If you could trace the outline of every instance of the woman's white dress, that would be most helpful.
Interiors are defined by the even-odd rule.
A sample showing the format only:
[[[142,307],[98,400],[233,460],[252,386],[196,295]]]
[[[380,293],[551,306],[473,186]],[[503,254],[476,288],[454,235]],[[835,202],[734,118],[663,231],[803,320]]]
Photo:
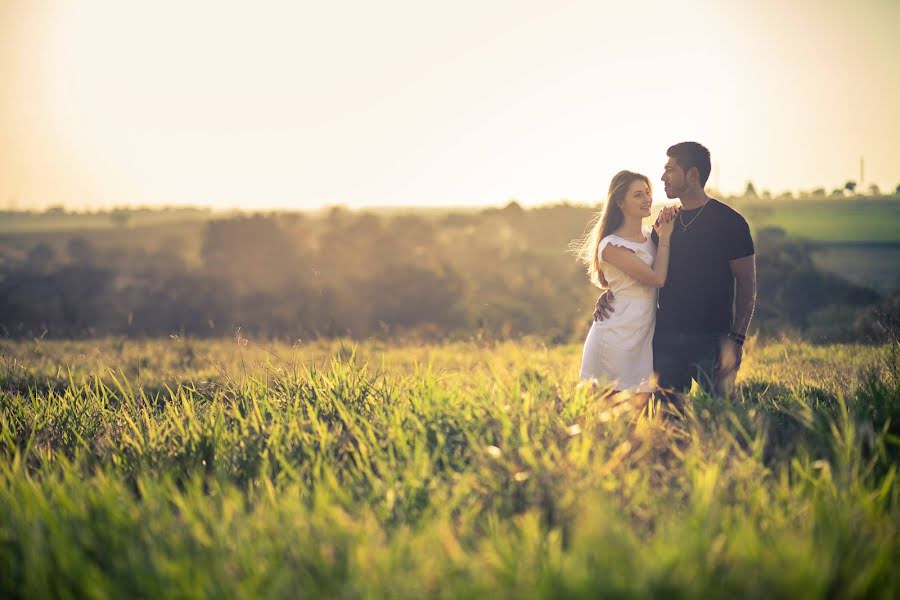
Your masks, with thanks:
[[[642,284],[614,266],[603,261],[602,252],[609,243],[632,250],[642,260],[652,267],[656,254],[656,247],[650,237],[650,229],[644,229],[646,243],[633,242],[616,235],[610,235],[603,238],[598,247],[599,260],[605,278],[614,295],[612,306],[614,310],[606,320],[593,322],[585,341],[580,374],[582,380],[595,378],[603,382],[613,383],[616,390],[653,391],[652,379],[653,367],[652,343],[655,326],[657,301],[657,288]]]

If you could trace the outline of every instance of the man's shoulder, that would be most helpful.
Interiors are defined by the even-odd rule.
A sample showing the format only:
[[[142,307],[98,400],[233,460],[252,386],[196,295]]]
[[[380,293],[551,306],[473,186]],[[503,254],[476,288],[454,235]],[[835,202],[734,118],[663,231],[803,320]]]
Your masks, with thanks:
[[[746,223],[746,219],[736,210],[727,204],[715,198],[710,198],[710,202],[712,202],[721,218],[726,220],[744,223]]]

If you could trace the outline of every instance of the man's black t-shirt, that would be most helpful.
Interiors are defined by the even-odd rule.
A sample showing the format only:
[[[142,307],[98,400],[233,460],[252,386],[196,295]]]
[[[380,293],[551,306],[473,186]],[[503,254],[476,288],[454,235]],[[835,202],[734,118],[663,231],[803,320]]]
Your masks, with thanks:
[[[722,334],[729,331],[733,322],[734,280],[729,261],[754,254],[754,245],[747,222],[739,213],[715,199],[711,199],[700,209],[682,210],[676,220],[671,240],[670,259],[665,286],[659,292],[656,331],[663,333],[708,334]],[[655,230],[651,236],[655,244],[659,242]],[[685,231],[682,227],[681,222],[689,226]]]

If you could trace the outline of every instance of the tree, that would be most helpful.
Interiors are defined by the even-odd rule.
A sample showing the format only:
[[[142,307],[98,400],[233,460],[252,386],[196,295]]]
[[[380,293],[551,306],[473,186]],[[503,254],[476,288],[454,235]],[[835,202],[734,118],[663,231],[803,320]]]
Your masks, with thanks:
[[[56,258],[56,254],[52,247],[45,242],[41,242],[28,250],[25,263],[29,269],[39,272],[43,272],[49,270]]]
[[[816,187],[818,188],[813,189],[811,193],[813,197],[824,197],[826,196],[826,192],[825,188],[821,187]]]
[[[854,194],[857,186],[856,182],[852,180],[848,180],[844,185],[844,189],[850,193],[850,194]]]
[[[519,203],[515,200],[510,200],[510,202],[502,209],[504,213],[518,215],[523,214],[524,210]]]
[[[747,181],[744,196],[748,198],[757,198],[758,196],[754,185],[751,181]]]
[[[82,237],[76,237],[69,240],[66,247],[67,253],[69,258],[73,263],[83,265],[89,265],[93,264],[95,257],[95,250],[93,244],[88,240]]]
[[[207,273],[231,281],[235,290],[242,294],[251,290],[256,291],[274,292],[281,288],[292,278],[307,276],[308,272],[298,263],[294,246],[288,234],[274,218],[258,215],[247,217],[214,220],[207,223],[201,253]]]
[[[882,194],[878,185],[873,183],[869,186],[868,190],[870,195],[873,196],[878,196]]]
[[[121,209],[114,209],[110,214],[110,219],[114,225],[119,227],[123,227],[127,224],[131,217],[131,213],[126,207]]]

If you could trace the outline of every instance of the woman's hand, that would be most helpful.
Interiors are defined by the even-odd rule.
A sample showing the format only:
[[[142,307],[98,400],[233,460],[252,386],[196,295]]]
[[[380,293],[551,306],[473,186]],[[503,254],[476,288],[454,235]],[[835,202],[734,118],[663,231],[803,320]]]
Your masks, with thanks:
[[[671,237],[674,227],[674,221],[678,211],[677,207],[671,206],[662,209],[656,222],[654,228],[660,240],[664,240],[668,241]]]

